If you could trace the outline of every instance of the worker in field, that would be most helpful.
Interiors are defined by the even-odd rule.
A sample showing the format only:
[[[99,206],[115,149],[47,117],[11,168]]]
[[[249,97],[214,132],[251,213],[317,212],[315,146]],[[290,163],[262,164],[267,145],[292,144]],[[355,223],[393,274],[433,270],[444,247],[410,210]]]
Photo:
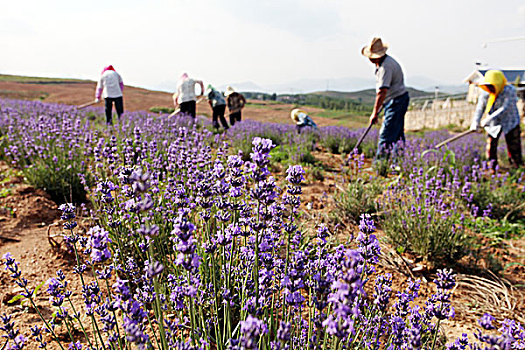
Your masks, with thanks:
[[[109,65],[104,68],[96,87],[95,102],[99,102],[101,97],[104,97],[105,101],[105,107],[106,121],[108,125],[112,125],[112,113],[113,105],[114,103],[119,120],[124,111],[123,102],[123,93],[124,85],[121,76],[117,73],[112,65]]]
[[[188,73],[183,73],[181,76],[177,85],[177,90],[173,96],[174,103],[175,105],[175,109],[180,108],[180,113],[188,114],[194,118],[196,117],[196,103],[197,97],[195,91],[195,86],[198,85],[200,86],[200,93],[199,97],[204,95],[204,85],[202,81],[189,78]]]
[[[243,95],[237,92],[230,86],[228,86],[225,93],[226,98],[229,111],[229,115],[230,125],[233,126],[237,122],[241,121],[242,114],[242,110],[246,103],[246,101]]]
[[[299,134],[304,127],[310,127],[314,129],[318,129],[316,124],[308,114],[303,110],[296,108],[291,111],[291,119],[296,123],[296,127]]]
[[[388,157],[392,147],[400,140],[405,141],[404,128],[404,122],[405,116],[409,103],[409,96],[404,84],[404,75],[400,64],[393,58],[386,54],[388,46],[382,42],[382,38],[373,38],[369,45],[362,48],[361,53],[371,61],[376,67],[375,73],[376,81],[376,95],[372,113],[370,117],[370,124],[376,124],[382,109],[384,110],[384,119],[379,134],[378,146],[376,158]]]
[[[472,121],[471,130],[477,130],[481,127],[485,127],[488,133],[487,146],[487,156],[492,165],[494,170],[497,165],[497,148],[500,135],[503,134],[506,141],[509,160],[512,166],[517,168],[523,164],[520,134],[520,119],[517,104],[517,93],[515,88],[511,85],[507,84],[507,80],[502,72],[498,70],[490,70],[485,73],[484,79],[478,85],[482,91],[479,97],[475,112]],[[482,117],[486,112],[486,116],[482,121]]]
[[[208,85],[207,90],[207,99],[212,109],[212,119],[213,127],[217,129],[220,127],[218,121],[219,119],[224,129],[228,129],[229,127],[224,116],[226,108],[226,102],[221,92],[217,91],[212,85]]]

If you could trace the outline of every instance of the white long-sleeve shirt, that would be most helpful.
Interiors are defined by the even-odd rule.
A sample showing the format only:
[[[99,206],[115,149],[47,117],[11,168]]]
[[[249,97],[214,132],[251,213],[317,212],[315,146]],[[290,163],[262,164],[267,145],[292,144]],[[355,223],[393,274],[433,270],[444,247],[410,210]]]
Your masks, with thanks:
[[[101,76],[98,82],[96,90],[96,98],[99,100],[101,96],[105,98],[112,98],[121,97],[124,85],[121,76],[116,72],[112,70],[106,70]]]

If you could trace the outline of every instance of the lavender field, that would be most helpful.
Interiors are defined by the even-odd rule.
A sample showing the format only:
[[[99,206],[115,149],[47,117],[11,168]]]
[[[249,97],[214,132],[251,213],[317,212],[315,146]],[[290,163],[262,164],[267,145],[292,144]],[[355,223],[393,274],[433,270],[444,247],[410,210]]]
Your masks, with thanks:
[[[70,268],[48,279],[30,278],[21,267],[22,257],[4,253],[1,285],[20,288],[15,300],[2,306],[0,349],[378,349],[525,349],[524,307],[523,303],[525,276],[524,256],[504,255],[515,260],[496,263],[497,252],[505,250],[509,241],[524,247],[525,177],[523,170],[509,171],[504,160],[498,172],[491,174],[484,158],[485,136],[475,133],[437,151],[433,146],[451,136],[446,130],[407,135],[407,142],[398,145],[391,158],[371,164],[376,150],[377,130],[371,131],[357,153],[354,148],[362,131],[330,126],[298,133],[293,126],[246,120],[220,134],[205,120],[137,112],[127,113],[112,127],[105,126],[101,109],[78,110],[70,106],[0,99],[0,159],[24,175],[25,182],[48,193],[60,209],[60,232]],[[494,304],[492,311],[479,306],[468,311],[480,321],[469,325],[470,333],[449,336],[443,327],[466,307],[467,293],[454,297],[467,272],[485,282],[490,274],[509,281],[507,297],[515,301],[513,308],[503,309]],[[301,197],[306,189],[316,186],[330,171],[335,179],[326,207],[314,215]],[[393,254],[422,265],[425,271],[408,269],[406,283],[399,283],[403,271],[386,271],[385,259]],[[10,312],[23,308],[34,317],[21,320]],[[318,157],[320,153],[338,165],[329,169]],[[502,143],[500,159],[505,159]]]

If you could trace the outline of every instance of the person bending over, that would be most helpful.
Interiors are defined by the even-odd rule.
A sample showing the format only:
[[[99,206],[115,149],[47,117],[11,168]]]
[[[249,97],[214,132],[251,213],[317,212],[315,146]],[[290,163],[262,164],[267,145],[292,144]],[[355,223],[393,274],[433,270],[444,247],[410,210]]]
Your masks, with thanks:
[[[189,78],[188,74],[184,73],[181,76],[177,85],[177,90],[173,97],[175,109],[180,108],[180,113],[187,114],[194,118],[196,117],[196,103],[197,97],[195,91],[195,86],[199,85],[201,89],[201,94],[198,96],[203,96],[204,92],[204,86],[202,80],[196,80]]]
[[[485,73],[484,79],[478,86],[483,90],[480,96],[472,119],[471,130],[477,130],[481,127],[490,127],[496,130],[496,133],[492,135],[489,134],[487,140],[487,158],[491,161],[493,171],[496,167],[498,161],[497,156],[497,148],[500,135],[503,134],[506,141],[509,160],[512,166],[517,168],[523,165],[522,152],[520,134],[520,118],[517,106],[517,95],[516,90],[512,85],[508,85],[504,74],[498,70],[490,70]],[[482,117],[486,112],[487,116],[481,121]]]

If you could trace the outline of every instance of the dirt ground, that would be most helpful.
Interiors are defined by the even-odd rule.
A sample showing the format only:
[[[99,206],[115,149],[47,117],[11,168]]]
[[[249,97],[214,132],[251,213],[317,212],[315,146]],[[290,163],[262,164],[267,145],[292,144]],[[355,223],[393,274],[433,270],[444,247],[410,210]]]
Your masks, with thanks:
[[[96,83],[82,82],[56,83],[26,83],[6,81],[0,81],[0,97],[30,100],[40,100],[44,102],[80,105],[92,101],[95,93]],[[147,111],[153,107],[173,107],[172,93],[153,91],[134,87],[126,86],[124,90],[124,109],[130,111]],[[266,101],[249,100],[249,104],[243,109],[243,119],[249,119],[259,121],[291,124],[290,111],[295,107],[290,104],[277,104]],[[205,100],[197,104],[197,113],[202,114],[210,118],[212,113],[211,107]],[[319,126],[338,125],[338,120],[315,116],[313,118]],[[321,112],[320,108],[306,108],[308,113]],[[103,106],[102,101],[96,106]]]
[[[55,276],[56,270],[62,269],[71,282],[71,290],[81,290],[80,283],[72,271],[74,264],[73,258],[64,254],[54,242],[60,242],[59,238],[49,237],[60,232],[57,205],[50,200],[47,194],[23,183],[23,179],[6,164],[0,162],[0,190],[4,195],[0,197],[0,256],[9,252],[21,263],[20,268],[33,287]],[[453,303],[456,309],[456,317],[451,321],[442,323],[444,334],[451,340],[463,333],[472,333],[477,327],[476,320],[485,312],[489,312],[501,320],[505,317],[513,318],[525,324],[524,288],[525,284],[525,268],[518,265],[511,267],[498,276],[482,268],[487,261],[478,261],[479,270],[474,271],[464,266],[473,266],[465,261],[457,263],[458,284],[454,292]],[[340,178],[343,167],[343,157],[320,152],[313,153],[322,162],[325,169],[323,181],[317,180],[307,173],[307,182],[303,188],[302,200],[305,211],[305,220],[313,223],[326,222],[333,207],[331,196],[341,184]],[[382,243],[382,258],[378,268],[379,273],[387,272],[393,274],[394,290],[403,289],[409,278],[421,280],[420,300],[423,301],[435,291],[432,281],[435,271],[432,267],[426,266],[415,257],[406,254],[400,255],[392,247]],[[19,303],[9,304],[8,301],[22,290],[12,283],[8,274],[3,271],[0,274],[0,314],[7,312],[14,315],[14,320],[25,335],[29,334],[29,327],[40,323],[38,316],[31,308],[22,307]],[[502,248],[492,248],[491,256],[500,260],[502,264],[510,262],[525,263],[525,238],[506,241]],[[42,308],[45,316],[50,317],[52,311],[48,306],[45,288],[38,293],[37,302]],[[336,233],[343,241],[358,231],[355,226],[349,225]],[[75,304],[82,310],[81,296],[77,293],[73,298]],[[377,234],[380,239],[385,235],[380,231]],[[27,348],[36,350],[36,343]],[[65,336],[65,329],[58,332]]]

